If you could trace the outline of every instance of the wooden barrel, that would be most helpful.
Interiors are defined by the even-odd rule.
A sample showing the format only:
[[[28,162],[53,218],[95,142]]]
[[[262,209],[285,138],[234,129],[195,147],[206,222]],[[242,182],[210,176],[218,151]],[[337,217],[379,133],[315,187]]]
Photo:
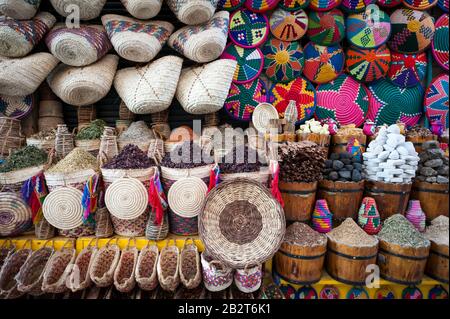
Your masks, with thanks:
[[[381,182],[370,181],[366,181],[365,186],[365,197],[373,197],[375,200],[382,220],[383,220],[395,214],[404,214],[407,208],[408,203],[410,195],[412,184],[389,183]]]
[[[274,267],[273,271],[281,278],[291,283],[301,285],[309,285],[320,281],[324,264],[327,245],[318,246],[312,247],[294,245],[286,242],[284,242],[274,257]]]
[[[338,243],[328,238],[328,244],[326,264],[326,268],[329,275],[336,280],[349,285],[365,285],[366,277],[370,274],[366,272],[367,266],[377,263],[376,262],[378,247],[378,241],[376,245],[367,247],[354,247]]]
[[[279,188],[285,205],[284,209],[286,220],[291,221],[307,222],[311,219],[311,215],[314,209],[317,188],[318,182],[307,183],[287,182],[279,181]]]
[[[380,274],[382,278],[395,283],[406,285],[419,285],[423,278],[430,248],[429,246],[416,248],[410,247],[403,247],[399,245],[393,244],[380,240],[378,258],[377,263],[380,268]]]
[[[449,283],[449,246],[443,245],[439,245],[432,241],[431,244],[430,252],[426,266],[426,270],[425,271],[427,275],[434,279],[447,284]]]
[[[427,141],[436,140],[437,140],[437,136],[435,135],[431,135],[426,137],[416,136],[406,136],[406,141],[408,141],[412,142],[414,146],[417,153],[421,153],[423,151],[422,146],[423,143]]]
[[[361,131],[361,134],[355,135],[333,135],[331,141],[330,153],[343,153],[347,152],[347,145],[350,141],[352,138],[356,138],[360,144],[361,146],[361,152],[364,153],[366,149],[367,145],[367,137]]]
[[[357,218],[359,208],[363,199],[364,189],[364,181],[356,182],[335,182],[327,180],[323,180],[319,182],[317,195],[318,199],[326,199],[328,206],[333,215],[333,220],[340,222],[349,217],[355,219]]]
[[[411,199],[420,200],[422,208],[426,215],[428,221],[430,221],[437,217],[441,215],[449,216],[449,184],[441,184],[415,181],[412,187]]]

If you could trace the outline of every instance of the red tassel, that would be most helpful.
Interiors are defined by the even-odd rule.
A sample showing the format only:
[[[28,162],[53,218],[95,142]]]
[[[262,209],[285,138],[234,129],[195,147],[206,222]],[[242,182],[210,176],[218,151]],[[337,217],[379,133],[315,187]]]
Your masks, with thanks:
[[[208,190],[207,192],[209,193],[216,185],[216,173],[215,168],[212,168],[210,171],[210,176]]]
[[[31,195],[30,202],[30,206],[32,214],[32,218],[33,222],[37,222],[39,220],[35,220],[39,217],[38,214],[41,208],[41,203],[35,191],[33,191]]]
[[[164,209],[163,208],[156,187],[155,188],[154,178],[152,178],[150,183],[149,192],[149,204],[151,205],[152,209],[152,213],[156,213],[156,225],[161,225],[163,218]]]
[[[279,202],[282,207],[284,207],[284,202],[280,191],[278,186],[279,180],[279,168],[278,164],[274,164],[273,166],[275,166],[275,172],[272,173],[273,179],[272,177],[271,188],[272,196]]]

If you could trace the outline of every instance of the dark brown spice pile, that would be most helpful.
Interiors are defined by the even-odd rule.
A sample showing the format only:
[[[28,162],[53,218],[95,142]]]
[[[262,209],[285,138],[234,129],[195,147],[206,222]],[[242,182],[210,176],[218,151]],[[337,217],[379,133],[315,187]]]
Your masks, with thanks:
[[[147,156],[140,148],[135,145],[130,144],[125,146],[122,151],[109,162],[102,168],[109,169],[143,169],[151,167],[156,165],[154,161]]]
[[[204,154],[203,150],[198,144],[191,141],[187,141],[182,144],[178,146],[170,153],[166,153],[164,157],[161,162],[161,166],[171,168],[187,169],[192,168],[203,166],[210,164],[205,162],[205,157],[208,154]],[[171,161],[173,157],[174,161]]]
[[[291,245],[302,246],[309,246],[309,247],[326,245],[327,239],[326,235],[321,234],[314,230],[309,226],[303,223],[296,222],[286,228],[286,232],[284,242]]]
[[[258,153],[256,150],[249,148],[246,146],[242,148],[236,148],[236,147],[222,158],[219,165],[221,173],[236,173],[255,172],[259,171],[262,165],[259,159]]]

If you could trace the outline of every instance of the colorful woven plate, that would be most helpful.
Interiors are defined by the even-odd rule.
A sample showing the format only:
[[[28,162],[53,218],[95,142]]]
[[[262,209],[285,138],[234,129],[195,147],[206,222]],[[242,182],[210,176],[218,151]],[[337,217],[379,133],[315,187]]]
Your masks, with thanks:
[[[377,4],[383,7],[388,8],[392,8],[397,6],[401,4],[402,2],[402,0],[377,0]]]
[[[305,286],[303,287],[298,289],[297,293],[296,294],[296,299],[304,299],[309,300],[314,299],[318,299],[318,295],[316,291],[313,287],[309,286]]]
[[[254,12],[262,13],[273,9],[277,6],[280,0],[246,0],[245,3],[246,8]]]
[[[392,32],[389,43],[391,50],[402,53],[406,53],[408,54],[421,52],[428,48],[434,35],[435,31],[433,18],[426,12],[402,8],[404,9],[397,9],[391,16]]]
[[[229,34],[232,41],[237,45],[246,48],[253,48],[262,45],[266,40],[270,32],[268,20],[266,16],[262,14],[252,12],[246,9],[241,9],[232,14],[230,21]]]
[[[228,114],[233,118],[242,121],[250,121],[254,110],[258,104],[262,103],[267,101],[267,90],[264,84],[259,78],[253,81],[243,84],[238,84],[232,83],[228,96],[225,102],[224,107]]]
[[[271,89],[269,95],[269,101],[277,110],[280,115],[280,118],[284,118],[284,113],[291,100],[296,101],[298,113],[298,120],[296,124],[301,124],[313,117],[316,105],[316,95],[314,86],[304,78],[300,77],[286,84],[277,83]]]
[[[412,88],[401,88],[393,84],[387,80],[380,80],[372,84],[368,85],[370,106],[368,115],[368,119],[374,122],[377,126],[385,124],[390,125],[397,123],[399,121],[410,127],[418,123],[422,114],[422,104],[424,91],[420,85]]]
[[[338,78],[331,82],[326,84],[319,85],[316,92],[317,96],[316,118],[320,120],[331,119],[335,120],[340,125],[345,125],[354,124],[358,127],[363,124],[369,109],[369,104],[368,93],[366,87],[349,76],[345,74],[341,74]]]
[[[441,74],[432,80],[425,94],[424,105],[426,115],[430,122],[438,121],[442,123],[443,127],[449,128],[449,74]]]
[[[382,300],[396,299],[394,290],[387,286],[385,287],[383,287],[377,290],[375,294],[375,299]]]
[[[319,295],[320,299],[339,299],[339,294],[340,296],[339,290],[336,286],[330,285],[328,285],[323,287]]]
[[[363,49],[352,47],[347,50],[346,55],[346,71],[356,79],[356,80],[364,82],[371,82],[385,77],[389,69],[391,58],[390,50],[384,45],[375,49]]]
[[[392,82],[394,84],[400,87],[412,87],[416,86],[423,81],[426,74],[428,61],[426,53],[412,54],[411,55],[399,53],[391,52],[391,62],[388,73],[388,77]]]
[[[449,295],[446,289],[441,285],[437,285],[431,289],[430,290],[428,295],[428,299],[434,299],[434,300],[438,299],[447,300],[449,299]]]
[[[375,48],[384,44],[388,41],[391,31],[390,17],[375,5],[368,6],[365,11],[348,16],[346,23],[346,35],[349,42],[356,47],[365,48]]]
[[[304,47],[305,64],[303,72],[306,77],[311,81],[318,84],[330,82],[336,78],[342,71],[344,67],[345,58],[344,53],[340,45],[329,46],[329,47],[318,45],[310,42]]]
[[[435,25],[436,31],[432,43],[432,49],[433,55],[437,63],[445,70],[449,71],[449,14],[444,14],[436,21]]]
[[[296,11],[300,9],[306,8],[309,5],[310,1],[311,0],[281,0],[279,3],[279,7],[285,10],[290,11]]]
[[[369,299],[369,297],[368,293],[364,288],[360,287],[354,287],[350,289],[347,294],[347,299]]]
[[[339,9],[334,9],[328,12],[319,12],[311,11],[309,14],[308,29],[307,33],[310,40],[315,43],[320,45],[327,46],[337,44],[342,41],[345,36],[345,21],[343,13]]]
[[[438,1],[437,5],[441,8],[440,9],[447,13],[449,12],[449,0],[438,0]]]
[[[233,82],[240,84],[246,83],[252,81],[258,77],[261,73],[264,65],[264,56],[259,48],[248,49],[242,48],[233,44],[229,44],[225,50],[221,58],[224,59],[231,59],[237,61],[237,65],[235,73],[233,78]]]
[[[270,80],[274,82],[288,82],[295,79],[301,75],[304,63],[304,56],[300,44],[297,42],[286,42],[276,39],[271,39],[263,46],[262,51],[264,55],[264,65],[265,73]]]
[[[222,10],[233,11],[240,8],[243,4],[244,4],[245,0],[219,0],[218,2],[217,9],[218,11]]]
[[[33,108],[36,103],[36,100],[33,94],[31,95],[23,96],[19,97],[15,96],[6,96],[0,95],[0,116],[4,116],[17,119],[21,119],[27,116],[31,112]]]
[[[423,299],[423,294],[419,288],[415,286],[411,287],[407,287],[403,290],[402,295],[402,299],[410,299],[412,300]]]
[[[335,8],[340,5],[340,4],[342,0],[311,0],[309,6],[309,8],[315,11],[328,11]]]
[[[349,13],[354,13],[359,12],[365,9],[368,5],[373,4],[377,1],[375,0],[342,0],[341,7],[343,10]]]
[[[293,41],[301,39],[305,34],[308,28],[308,16],[304,10],[300,10],[292,12],[284,10],[280,8],[274,11],[270,19],[270,29],[272,34],[277,38],[284,41]]]
[[[425,10],[430,9],[430,8],[435,6],[436,5],[438,0],[403,0],[403,4],[407,7],[416,10]]]

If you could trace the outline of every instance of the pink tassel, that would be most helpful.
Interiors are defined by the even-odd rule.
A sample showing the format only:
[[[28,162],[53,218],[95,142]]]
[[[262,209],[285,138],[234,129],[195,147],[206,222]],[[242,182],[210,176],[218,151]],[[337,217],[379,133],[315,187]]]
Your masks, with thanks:
[[[156,217],[155,221],[156,225],[161,225],[163,218],[164,210],[161,203],[155,183],[154,177],[153,176],[150,182],[149,193],[149,203],[152,208],[152,212],[155,213]]]

